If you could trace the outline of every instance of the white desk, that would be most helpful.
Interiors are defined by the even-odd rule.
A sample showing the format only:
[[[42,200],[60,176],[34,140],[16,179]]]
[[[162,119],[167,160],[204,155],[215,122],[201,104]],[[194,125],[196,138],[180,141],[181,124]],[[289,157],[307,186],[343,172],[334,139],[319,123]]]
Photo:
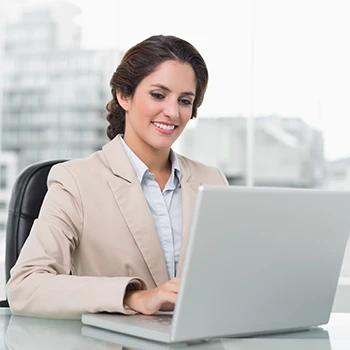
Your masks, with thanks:
[[[64,349],[100,350],[104,349],[123,350],[131,349],[150,350],[190,349],[197,350],[350,350],[350,314],[332,314],[329,324],[311,331],[293,333],[282,335],[235,339],[223,339],[192,345],[179,344],[175,345],[169,345],[157,343],[85,326],[79,321],[42,319],[12,316],[8,309],[0,309],[0,349],[23,350],[49,350]]]

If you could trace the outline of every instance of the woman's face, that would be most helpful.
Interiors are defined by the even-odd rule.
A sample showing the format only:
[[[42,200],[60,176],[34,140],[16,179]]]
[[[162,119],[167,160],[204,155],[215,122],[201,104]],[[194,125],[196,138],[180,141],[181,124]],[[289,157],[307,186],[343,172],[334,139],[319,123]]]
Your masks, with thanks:
[[[172,145],[181,134],[192,115],[192,108],[196,90],[196,81],[195,74],[191,66],[187,63],[183,63],[176,61],[166,61],[158,66],[156,70],[141,81],[137,87],[134,96],[131,98],[118,96],[118,100],[126,112],[125,129],[125,134],[124,139],[129,146],[135,150],[139,147],[157,150],[169,150]]]

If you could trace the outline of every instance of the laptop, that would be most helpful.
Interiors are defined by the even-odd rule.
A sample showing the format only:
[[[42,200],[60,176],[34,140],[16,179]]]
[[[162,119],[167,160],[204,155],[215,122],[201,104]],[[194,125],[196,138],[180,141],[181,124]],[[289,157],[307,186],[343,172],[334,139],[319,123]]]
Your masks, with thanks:
[[[350,228],[350,192],[304,189],[222,186],[201,186],[197,194],[191,228],[185,254],[177,302],[173,315],[159,313],[153,316],[138,315],[128,316],[117,314],[84,314],[81,319],[84,324],[130,335],[166,343],[189,342],[217,337],[239,337],[299,330],[328,323],[331,312]]]
[[[239,339],[235,338],[213,339],[212,341],[198,342],[192,344],[182,343],[176,343],[174,344],[157,342],[137,337],[135,337],[90,326],[83,326],[81,332],[83,337],[91,338],[99,341],[96,345],[108,343],[116,344],[123,349],[162,350],[183,350],[187,349],[196,350],[260,350],[264,349],[273,350],[294,350],[298,349],[317,350],[331,350],[331,346],[328,332],[320,327],[314,327],[307,331],[303,331],[291,333],[286,333],[270,336],[264,336]]]

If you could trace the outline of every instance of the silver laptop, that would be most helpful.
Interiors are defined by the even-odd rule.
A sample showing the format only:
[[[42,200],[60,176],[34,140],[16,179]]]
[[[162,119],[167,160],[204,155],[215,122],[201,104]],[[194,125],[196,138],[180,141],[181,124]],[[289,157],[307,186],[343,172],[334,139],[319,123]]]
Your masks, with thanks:
[[[305,331],[290,333],[285,333],[274,335],[247,338],[243,339],[231,338],[214,339],[210,341],[202,342],[196,342],[192,344],[182,343],[177,343],[173,344],[157,342],[137,337],[135,337],[90,326],[83,326],[81,330],[82,336],[95,339],[99,342],[95,344],[96,348],[100,345],[108,343],[116,344],[123,349],[162,350],[183,350],[187,349],[196,350],[260,350],[264,349],[273,350],[294,350],[298,349],[317,350],[331,350],[331,346],[328,332],[320,327],[314,327],[309,330]]]
[[[178,297],[173,315],[162,314],[151,316],[140,315],[128,316],[113,314],[84,314],[81,321],[85,324],[139,337],[168,343],[187,342],[216,337],[237,337],[299,330],[328,323],[350,229],[350,192],[333,192],[325,190],[245,187],[203,186],[198,190],[183,268]]]

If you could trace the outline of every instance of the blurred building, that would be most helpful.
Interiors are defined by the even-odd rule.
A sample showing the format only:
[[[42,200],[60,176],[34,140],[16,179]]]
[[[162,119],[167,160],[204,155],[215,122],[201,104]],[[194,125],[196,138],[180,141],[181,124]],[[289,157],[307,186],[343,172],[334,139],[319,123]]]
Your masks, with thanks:
[[[47,7],[35,8],[24,11],[18,22],[5,24],[3,117],[2,126],[2,149],[15,152],[18,156],[19,171],[29,164],[40,160],[58,158],[77,158],[86,156],[98,149],[108,141],[105,132],[107,124],[105,107],[110,98],[109,79],[121,59],[120,51],[103,51],[83,50],[80,46],[80,27],[75,23],[79,10],[73,4],[55,2]]]
[[[328,161],[326,164],[326,177],[325,181],[324,188],[332,190],[350,190],[350,158],[342,158],[332,161]]]
[[[3,244],[4,240],[6,224],[8,212],[8,206],[12,188],[12,186],[16,178],[18,170],[17,167],[17,157],[14,153],[8,152],[0,152],[0,247]]]
[[[255,119],[254,146],[254,184],[264,186],[312,187],[319,186],[324,182],[324,149],[322,133],[316,130],[298,118],[287,118],[266,117]],[[232,184],[245,184],[246,170],[246,119],[229,117],[225,118],[207,118],[199,117],[195,122],[195,126],[185,130],[179,141],[178,151],[189,157],[221,169]]]

